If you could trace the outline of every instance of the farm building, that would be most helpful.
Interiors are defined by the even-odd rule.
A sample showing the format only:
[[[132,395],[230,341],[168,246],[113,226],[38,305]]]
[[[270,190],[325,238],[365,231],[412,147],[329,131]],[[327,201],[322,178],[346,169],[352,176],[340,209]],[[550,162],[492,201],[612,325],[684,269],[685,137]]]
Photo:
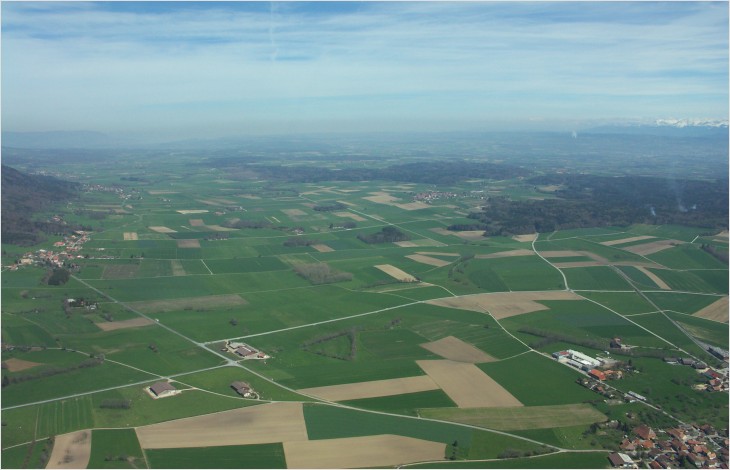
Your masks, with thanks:
[[[633,433],[640,437],[641,439],[646,440],[651,440],[657,438],[655,433],[648,425],[644,424],[632,429]]]
[[[585,365],[589,365],[592,367],[596,367],[601,366],[602,362],[587,355],[577,351],[573,350],[567,350],[570,356],[570,358],[581,363]]]
[[[258,352],[257,351],[249,347],[244,345],[237,348],[235,351],[236,354],[242,357],[246,357],[249,356],[254,355]]]
[[[552,353],[552,356],[559,361],[565,359],[566,359],[571,355],[566,351],[558,351],[560,352],[556,352]]]
[[[632,459],[627,455],[622,453],[614,453],[609,454],[608,458],[614,468],[637,468],[634,463]]]
[[[149,387],[150,390],[156,397],[161,398],[169,396],[174,395],[177,390],[174,386],[167,382],[158,382]]]
[[[240,381],[235,381],[231,383],[230,387],[236,391],[240,395],[245,397],[251,395],[251,387],[248,383]]]
[[[601,371],[596,369],[592,369],[588,371],[588,375],[593,378],[601,381],[605,381],[606,379],[606,375]]]

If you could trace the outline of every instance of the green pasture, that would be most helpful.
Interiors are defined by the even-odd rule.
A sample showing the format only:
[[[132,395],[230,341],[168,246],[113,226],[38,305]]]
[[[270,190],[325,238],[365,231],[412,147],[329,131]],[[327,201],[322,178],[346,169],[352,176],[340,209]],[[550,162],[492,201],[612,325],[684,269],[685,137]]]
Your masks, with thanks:
[[[590,238],[572,238],[557,240],[551,240],[543,239],[542,236],[535,242],[536,249],[540,252],[549,251],[561,251],[565,250],[572,251],[586,251],[602,257],[606,259],[610,262],[627,261],[633,261],[646,262],[646,259],[640,256],[616,247],[602,245],[594,241]]]
[[[630,279],[636,287],[640,290],[652,289],[652,290],[660,288],[659,286],[643,272],[637,268],[632,266],[620,266],[616,268],[618,269]]]
[[[2,323],[2,343],[13,345],[31,345],[52,347],[56,345],[54,339],[50,333],[27,316],[21,315],[16,315],[3,312],[0,316]]]
[[[689,314],[693,314],[707,306],[719,300],[722,296],[674,292],[647,292],[645,295],[661,309],[674,311]]]
[[[559,405],[578,403],[595,399],[595,393],[575,383],[576,378],[583,377],[580,373],[571,368],[536,353],[528,353],[506,360],[489,363],[479,364],[478,367],[501,385],[526,406]],[[535,383],[540,383],[540,393],[535,393]]]
[[[579,267],[566,269],[562,269],[568,281],[570,288],[576,290],[585,290],[608,291],[614,290],[625,291],[631,290],[631,286],[618,274],[610,267],[605,266],[594,266],[590,267]]]
[[[658,252],[647,256],[650,259],[669,268],[676,269],[723,269],[727,270],[728,266],[701,249],[698,245],[692,244],[684,244],[664,250]]]
[[[670,312],[666,312],[667,316],[679,324],[686,331],[691,335],[700,340],[728,350],[728,336],[729,338],[728,324],[713,321],[701,318]]]
[[[673,225],[660,225],[662,226],[635,224],[630,227],[630,233],[638,235],[649,235],[662,238],[682,240],[688,242],[692,241],[697,236],[707,232],[709,229],[696,227],[688,227]]]
[[[286,462],[282,443],[272,443],[270,444],[261,444],[237,446],[224,446],[192,448],[158,449],[149,449],[145,451],[151,468],[189,468],[193,469],[206,468],[232,469],[241,468],[261,469],[270,468],[286,468]]]
[[[554,290],[564,288],[562,278],[557,270],[538,257],[532,256],[501,258],[483,260],[469,260],[465,269],[465,273],[469,280],[483,290],[492,292],[513,291],[527,291]]]
[[[544,236],[547,240],[554,241],[584,237],[596,237],[613,236],[617,234],[621,234],[627,229],[619,227],[597,227],[593,228],[585,228],[561,230],[548,234],[541,234],[540,239]]]
[[[134,429],[96,429],[92,431],[91,444],[92,445],[90,458],[87,468],[110,468],[114,469],[119,468],[138,468],[141,466],[146,466],[144,455],[139,443]]]
[[[657,309],[649,303],[641,296],[634,292],[606,292],[584,291],[580,295],[597,302],[606,307],[614,310],[620,314],[627,315],[652,312]]]
[[[728,290],[728,270],[722,270],[677,271],[663,270],[656,270],[648,269],[654,272],[674,290],[693,293],[722,293],[727,294]]]
[[[53,444],[49,439],[40,439],[39,440],[8,449],[4,449],[1,456],[2,460],[3,468],[30,468],[37,469],[46,467],[48,458],[52,452]],[[44,457],[44,452],[46,460],[42,460]]]
[[[262,400],[269,400],[282,401],[289,400],[298,401],[308,399],[305,397],[288,391],[260,377],[241,367],[229,366],[183,375],[176,377],[180,382],[196,388],[218,394],[222,394],[245,401],[230,386],[233,381],[243,381],[249,383],[255,392],[257,392]],[[247,367],[253,362],[260,361],[242,361],[242,366]]]
[[[683,332],[679,329],[665,316],[661,312],[642,315],[637,315],[630,317],[632,321],[638,324],[676,346],[700,357],[707,357],[708,353],[703,351]],[[675,354],[668,352],[668,355]]]

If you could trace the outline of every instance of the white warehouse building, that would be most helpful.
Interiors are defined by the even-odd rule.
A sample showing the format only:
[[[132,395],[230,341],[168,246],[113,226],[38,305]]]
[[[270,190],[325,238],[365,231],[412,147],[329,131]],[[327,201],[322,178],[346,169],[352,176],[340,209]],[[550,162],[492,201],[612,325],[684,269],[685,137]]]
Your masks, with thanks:
[[[598,360],[577,351],[573,350],[566,350],[570,355],[571,359],[573,359],[583,364],[588,365],[592,367],[596,367],[601,366],[602,362]]]

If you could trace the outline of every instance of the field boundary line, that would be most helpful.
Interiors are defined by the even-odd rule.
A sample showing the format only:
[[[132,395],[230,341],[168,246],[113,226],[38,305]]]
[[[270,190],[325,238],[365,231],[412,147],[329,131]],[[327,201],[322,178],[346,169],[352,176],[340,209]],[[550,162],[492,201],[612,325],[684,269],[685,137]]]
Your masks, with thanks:
[[[201,262],[208,271],[209,271],[210,275],[214,275],[214,274],[207,265],[203,259],[200,259]]]

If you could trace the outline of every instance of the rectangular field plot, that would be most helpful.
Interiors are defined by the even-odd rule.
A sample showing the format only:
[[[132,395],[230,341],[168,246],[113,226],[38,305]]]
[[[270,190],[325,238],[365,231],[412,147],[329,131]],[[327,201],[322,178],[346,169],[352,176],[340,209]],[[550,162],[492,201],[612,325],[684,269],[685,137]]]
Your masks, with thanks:
[[[91,454],[87,468],[133,468],[144,465],[144,457],[134,430],[130,429],[96,429],[92,431],[91,446]]]
[[[683,244],[648,256],[648,258],[669,268],[676,269],[723,269],[727,270],[727,265],[718,260],[708,253],[704,251],[696,245]]]
[[[704,270],[690,271],[650,270],[657,273],[668,286],[673,290],[688,292],[728,294],[728,270]]]
[[[248,273],[270,271],[276,271],[288,269],[290,268],[275,257],[257,257],[255,258],[227,259],[228,260],[206,260],[205,263],[214,274],[237,273]]]
[[[694,313],[695,316],[714,321],[728,323],[728,313],[730,308],[728,302],[728,297],[726,296],[718,300]]]
[[[342,401],[343,404],[366,409],[389,412],[394,412],[407,415],[416,416],[419,410],[426,408],[445,408],[456,407],[456,404],[440,389],[435,390],[382,397],[359,399]]]
[[[589,267],[566,269],[564,273],[568,281],[570,288],[576,290],[594,290],[598,291],[619,290],[628,291],[632,290],[630,285],[618,274],[612,270],[612,268],[605,266],[598,266],[594,267]]]
[[[247,305],[247,301],[238,295],[232,294],[228,295],[223,295],[205,296],[188,298],[138,302],[130,302],[129,306],[143,313],[155,313],[180,310],[207,310],[224,307],[239,306]]]
[[[548,307],[538,301],[557,300],[582,300],[579,296],[571,292],[564,291],[544,292],[518,292],[483,294],[478,294],[453,298],[446,298],[429,301],[430,304],[444,307],[461,309],[484,313],[489,312],[494,318],[499,319],[547,309]]]
[[[367,382],[363,382],[322,387],[303,389],[297,391],[308,395],[312,395],[330,401],[339,401],[378,397],[434,390],[439,388],[437,384],[427,376],[417,376],[394,379],[390,379]]]
[[[283,468],[287,468],[283,447],[280,443],[234,446],[198,447],[168,449],[149,449],[145,451],[151,468],[188,468],[197,469],[204,468],[235,469],[244,468],[248,469]]]
[[[450,409],[429,409],[421,410],[421,416],[442,420],[451,421],[501,430],[523,430],[581,425],[588,425],[606,420],[607,417],[588,404],[569,404],[564,405],[494,408]]]
[[[559,272],[542,259],[534,256],[513,257],[484,260],[472,260],[467,263],[465,271],[468,280],[481,289],[492,292],[517,291],[532,291],[564,289],[563,282]]]
[[[496,359],[473,346],[453,336],[448,336],[437,341],[421,344],[422,347],[442,357],[453,361],[471,363],[490,362]]]

